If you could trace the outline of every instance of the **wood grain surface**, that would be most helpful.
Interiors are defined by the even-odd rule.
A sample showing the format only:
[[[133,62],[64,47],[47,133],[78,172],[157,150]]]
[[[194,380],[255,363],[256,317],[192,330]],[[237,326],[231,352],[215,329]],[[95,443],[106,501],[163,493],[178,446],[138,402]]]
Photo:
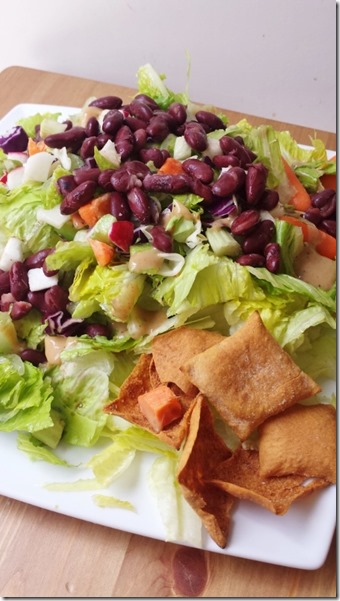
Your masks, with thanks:
[[[311,571],[278,566],[186,548],[179,545],[157,541],[75,519],[0,496],[0,595],[4,597],[192,597],[271,597],[336,597],[336,537],[334,536],[326,561],[321,568]],[[81,106],[87,97],[115,94],[128,101],[135,92],[122,86],[14,66],[0,73],[0,118],[15,105],[26,102]],[[288,129],[299,142],[308,144],[314,134],[323,139],[329,149],[336,149],[336,135],[329,132],[315,132],[299,126],[247,115],[250,122],[256,124],[266,121],[272,123],[279,129]],[[225,110],[232,124],[245,115]]]

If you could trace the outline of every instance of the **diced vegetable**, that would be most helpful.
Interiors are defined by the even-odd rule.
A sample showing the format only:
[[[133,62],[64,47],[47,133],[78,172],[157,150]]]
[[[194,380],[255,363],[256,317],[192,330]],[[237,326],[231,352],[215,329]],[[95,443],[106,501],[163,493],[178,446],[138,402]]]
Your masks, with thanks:
[[[20,126],[14,126],[6,135],[0,136],[0,147],[5,153],[12,152],[18,152],[26,150],[28,141],[28,137],[24,129]]]
[[[286,175],[291,185],[295,190],[295,192],[289,201],[289,204],[293,205],[296,210],[305,212],[309,208],[311,204],[311,200],[309,194],[300,181],[292,168],[284,158],[282,158]]]
[[[105,243],[95,239],[89,238],[89,242],[92,248],[98,264],[102,266],[108,265],[113,260],[115,253],[114,248]]]
[[[138,403],[141,411],[155,431],[159,432],[171,423],[182,416],[183,412],[182,406],[179,400],[167,385],[161,385],[156,388],[138,397]]]
[[[78,213],[85,224],[92,228],[100,218],[110,212],[110,194],[104,194],[92,200],[86,204],[79,208]]]
[[[183,169],[181,161],[176,159],[172,157],[168,157],[160,168],[158,173],[167,174],[179,174],[183,173]]]
[[[320,177],[320,181],[323,187],[326,189],[330,188],[331,189],[336,190],[337,184],[337,179],[336,174],[331,174],[325,173]],[[336,162],[336,155],[333,155],[330,160]]]

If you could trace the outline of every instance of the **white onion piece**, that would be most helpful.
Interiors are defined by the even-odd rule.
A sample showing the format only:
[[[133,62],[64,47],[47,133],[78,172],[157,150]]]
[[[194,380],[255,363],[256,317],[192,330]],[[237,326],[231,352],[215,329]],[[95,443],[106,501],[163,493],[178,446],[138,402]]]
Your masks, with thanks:
[[[29,157],[24,167],[25,171],[24,176],[24,182],[28,181],[45,182],[49,178],[51,166],[55,159],[55,157],[51,153],[43,151],[44,152],[39,152]]]
[[[13,263],[18,261],[22,262],[24,257],[23,248],[23,242],[19,239],[15,237],[10,237],[7,242],[3,250],[2,254],[0,258],[0,269],[5,271],[9,271]]]
[[[11,190],[23,184],[24,180],[25,171],[24,170],[24,166],[20,166],[16,168],[15,168],[8,172],[7,177],[6,184],[8,189]]]
[[[157,252],[159,257],[163,258],[164,262],[158,271],[159,274],[163,276],[169,277],[177,275],[181,270],[184,265],[185,261],[184,257],[178,253],[173,253]]]
[[[46,223],[57,229],[59,229],[65,225],[70,219],[70,216],[61,214],[60,209],[60,204],[50,209],[37,208],[36,218],[40,222]]]
[[[28,270],[28,278],[29,288],[31,292],[33,292],[47,289],[53,286],[58,284],[58,275],[46,276],[42,268],[35,268]]]

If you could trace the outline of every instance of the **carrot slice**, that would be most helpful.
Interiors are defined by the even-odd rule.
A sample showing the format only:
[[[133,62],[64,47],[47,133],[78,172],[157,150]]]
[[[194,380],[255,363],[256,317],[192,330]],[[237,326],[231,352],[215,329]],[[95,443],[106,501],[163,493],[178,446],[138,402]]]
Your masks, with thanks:
[[[89,202],[79,208],[78,212],[80,216],[83,220],[89,227],[93,227],[101,217],[110,212],[110,194],[106,193],[93,199]]]
[[[282,215],[280,219],[302,229],[304,241],[314,245],[316,251],[321,255],[329,258],[334,259],[336,255],[336,239],[332,236],[323,231],[318,229],[314,224],[303,221],[294,216],[286,215]]]
[[[315,246],[315,248],[320,255],[327,257],[331,259],[335,259],[336,255],[336,239],[332,236],[321,230],[319,230],[320,234],[320,238],[319,242]]]
[[[336,174],[330,174],[324,173],[320,178],[320,182],[321,182],[323,187],[326,189],[330,188],[331,189],[336,190],[337,182]],[[336,163],[336,155],[333,155],[330,159],[331,161],[335,161]]]
[[[168,157],[158,171],[159,173],[172,175],[179,174],[183,173],[182,162],[172,157]]]
[[[105,266],[112,262],[115,253],[114,248],[105,243],[95,239],[89,239],[89,242],[92,248],[97,261],[98,265]]]
[[[161,385],[143,394],[138,397],[138,402],[141,413],[145,416],[151,426],[157,433],[164,429],[168,425],[175,420],[181,417],[183,413],[183,409],[179,400],[173,392],[165,385]]]
[[[292,168],[282,156],[284,168],[289,182],[295,191],[292,197],[289,202],[289,204],[293,205],[296,210],[304,212],[309,208],[311,204],[311,200],[309,194],[300,181]]]

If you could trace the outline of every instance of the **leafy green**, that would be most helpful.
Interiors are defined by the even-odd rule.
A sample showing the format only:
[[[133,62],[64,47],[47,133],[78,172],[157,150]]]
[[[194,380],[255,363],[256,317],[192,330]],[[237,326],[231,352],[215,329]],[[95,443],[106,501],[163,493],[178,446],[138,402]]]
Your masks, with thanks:
[[[164,81],[167,77],[163,74],[159,74],[149,62],[139,68],[137,72],[137,83],[139,92],[147,95],[155,100],[161,109],[166,109],[174,102],[180,102],[184,104],[188,104],[188,98],[187,93],[177,94],[172,91],[165,85]]]

